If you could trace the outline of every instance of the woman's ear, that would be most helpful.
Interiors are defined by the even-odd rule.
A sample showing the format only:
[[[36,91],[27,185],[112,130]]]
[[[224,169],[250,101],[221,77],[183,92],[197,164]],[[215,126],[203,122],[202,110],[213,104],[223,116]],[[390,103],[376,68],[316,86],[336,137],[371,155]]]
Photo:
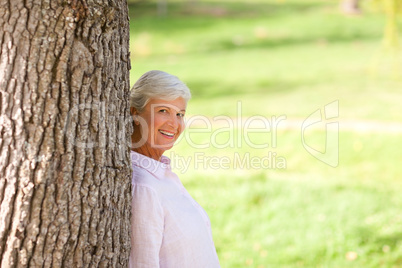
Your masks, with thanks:
[[[138,116],[138,112],[136,108],[132,107],[130,107],[130,111],[134,121],[135,125],[139,125]]]
[[[130,112],[133,116],[138,114],[137,109],[133,107],[130,107]]]

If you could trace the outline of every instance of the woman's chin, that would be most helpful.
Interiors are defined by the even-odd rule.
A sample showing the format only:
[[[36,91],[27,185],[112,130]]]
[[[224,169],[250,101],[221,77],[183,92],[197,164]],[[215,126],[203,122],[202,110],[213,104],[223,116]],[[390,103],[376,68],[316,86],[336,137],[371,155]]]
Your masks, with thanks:
[[[164,151],[168,150],[172,148],[174,144],[172,143],[169,143],[165,144],[158,144],[154,146],[151,146],[155,149]]]
[[[165,145],[161,148],[166,151],[166,150],[170,150],[173,146],[173,144],[167,144],[169,145]]]

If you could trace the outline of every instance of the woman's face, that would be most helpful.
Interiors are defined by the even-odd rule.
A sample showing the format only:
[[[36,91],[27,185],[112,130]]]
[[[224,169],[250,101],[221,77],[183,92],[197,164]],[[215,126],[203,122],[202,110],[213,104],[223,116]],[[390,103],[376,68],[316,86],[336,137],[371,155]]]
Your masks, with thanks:
[[[146,144],[152,148],[162,151],[162,152],[171,148],[184,129],[184,119],[187,103],[183,98],[180,97],[171,101],[159,99],[151,99],[140,114],[138,113],[139,117],[138,120],[142,130],[142,138],[147,137]]]

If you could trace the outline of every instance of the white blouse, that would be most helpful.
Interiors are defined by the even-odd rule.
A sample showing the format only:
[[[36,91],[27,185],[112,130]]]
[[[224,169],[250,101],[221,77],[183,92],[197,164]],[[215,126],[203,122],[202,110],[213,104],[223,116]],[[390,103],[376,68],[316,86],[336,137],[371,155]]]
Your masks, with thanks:
[[[220,267],[213,240],[208,216],[201,206],[190,196],[175,173],[171,171],[169,158],[163,155],[160,162],[131,151],[133,171],[132,181],[133,185],[132,216],[131,253],[128,267],[135,268],[149,267],[172,268],[211,268]]]

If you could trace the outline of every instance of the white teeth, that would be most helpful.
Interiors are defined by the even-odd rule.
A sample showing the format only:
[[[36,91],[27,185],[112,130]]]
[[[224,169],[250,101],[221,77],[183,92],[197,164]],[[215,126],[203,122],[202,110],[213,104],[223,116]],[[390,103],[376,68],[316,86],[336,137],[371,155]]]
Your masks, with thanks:
[[[174,133],[164,132],[166,131],[159,130],[159,132],[170,137],[173,137],[174,135]]]

